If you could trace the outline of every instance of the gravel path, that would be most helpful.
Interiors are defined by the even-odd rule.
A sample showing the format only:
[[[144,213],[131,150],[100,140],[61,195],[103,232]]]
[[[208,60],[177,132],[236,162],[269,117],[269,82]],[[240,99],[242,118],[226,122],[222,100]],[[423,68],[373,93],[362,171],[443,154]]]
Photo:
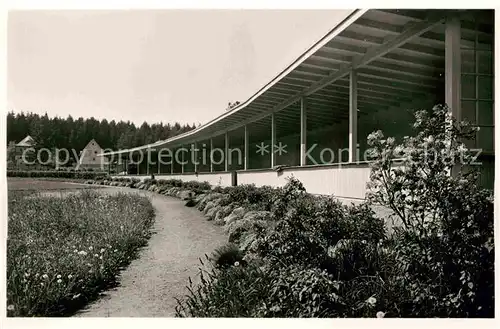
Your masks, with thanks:
[[[200,257],[204,258],[204,254],[209,254],[217,247],[225,243],[227,239],[222,232],[222,228],[206,221],[198,210],[184,206],[184,202],[177,199],[148,192],[122,188],[107,188],[100,190],[104,193],[114,193],[118,191],[143,194],[151,197],[152,202],[156,210],[156,219],[153,230],[155,234],[151,237],[147,246],[140,251],[139,258],[135,260],[122,272],[119,280],[120,286],[107,292],[98,300],[76,315],[82,317],[174,317],[176,302],[174,297],[181,297],[185,295],[189,276],[196,282],[195,277],[198,271]]]

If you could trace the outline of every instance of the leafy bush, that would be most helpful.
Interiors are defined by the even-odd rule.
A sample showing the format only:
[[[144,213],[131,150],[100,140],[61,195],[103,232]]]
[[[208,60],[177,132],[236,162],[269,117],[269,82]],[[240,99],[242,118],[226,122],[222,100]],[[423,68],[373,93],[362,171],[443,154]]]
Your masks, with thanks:
[[[397,263],[405,277],[395,277],[412,287],[409,294],[413,302],[409,312],[415,316],[426,316],[430,314],[438,316],[493,316],[494,266],[493,220],[493,205],[490,193],[477,185],[477,171],[470,169],[473,159],[462,141],[471,137],[471,128],[465,123],[458,123],[451,119],[449,109],[444,106],[436,106],[430,111],[418,111],[414,126],[417,131],[416,137],[407,137],[398,146],[392,138],[384,139],[382,132],[377,132],[368,137],[377,159],[372,169],[370,199],[392,209],[402,224],[394,238]],[[396,155],[402,158],[402,166],[395,168],[391,165]]]
[[[264,302],[260,304],[252,315],[258,317],[336,317],[341,316],[344,306],[338,293],[340,287],[340,283],[334,280],[332,276],[325,271],[313,268],[305,268],[298,266],[292,266],[285,269],[275,269],[270,281],[270,291],[265,295]]]
[[[373,159],[368,203],[347,206],[329,197],[318,197],[307,194],[301,183],[292,177],[283,189],[257,188],[251,185],[213,189],[227,197],[218,205],[270,211],[269,225],[260,225],[259,220],[234,219],[227,227],[231,239],[239,244],[239,250],[233,247],[231,252],[250,261],[246,267],[227,266],[211,271],[208,279],[194,290],[193,285],[185,301],[179,301],[178,316],[314,317],[492,317],[494,313],[494,262],[493,207],[491,194],[477,186],[477,172],[471,170],[472,158],[462,141],[472,135],[468,125],[451,120],[447,107],[437,106],[431,110],[416,112],[415,137],[405,137],[399,145],[394,138],[385,138],[380,130],[368,136]],[[395,213],[384,220],[374,217],[372,205],[384,205]],[[384,224],[392,219],[401,224],[389,234]]]
[[[55,178],[78,179],[86,180],[91,179],[100,179],[103,177],[108,177],[107,173],[100,172],[70,171],[55,170],[53,171],[29,171],[11,170],[7,170],[7,177],[19,177],[42,178]]]
[[[242,262],[243,258],[243,254],[236,245],[230,243],[217,248],[214,252],[211,259],[217,268],[226,268],[232,266],[237,262]]]
[[[257,188],[254,184],[249,184],[247,185],[240,185],[232,187],[222,188],[217,189],[222,193],[228,195],[228,199],[226,199],[222,205],[223,206],[230,204],[244,206],[253,210],[261,210],[270,211],[273,203],[274,197],[276,194],[276,189],[266,186]]]
[[[190,278],[188,289],[189,293],[184,300],[177,300],[176,313],[176,317],[252,317],[260,305],[271,289],[270,276],[255,265],[250,264],[246,267],[236,266],[232,266],[222,270],[213,269],[209,270],[200,269],[200,284],[195,285]]]
[[[206,191],[211,189],[211,187],[209,183],[207,182],[189,181],[187,182],[185,182],[182,187],[189,189],[194,190]]]
[[[147,198],[130,194],[103,195],[93,191],[84,191],[65,197],[63,202],[60,197],[45,197],[32,195],[28,198],[9,192],[7,252],[7,294],[8,316],[53,316],[70,314],[89,300],[95,298],[98,292],[113,283],[121,268],[127,264],[135,255],[137,249],[145,244],[149,236],[154,217],[154,208]]]

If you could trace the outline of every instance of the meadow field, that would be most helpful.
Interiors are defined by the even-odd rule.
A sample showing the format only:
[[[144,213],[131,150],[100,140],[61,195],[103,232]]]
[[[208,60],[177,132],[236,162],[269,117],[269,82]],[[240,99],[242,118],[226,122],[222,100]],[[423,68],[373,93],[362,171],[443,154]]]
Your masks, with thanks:
[[[7,316],[62,316],[71,314],[98,296],[102,290],[116,284],[117,275],[136,255],[139,248],[147,243],[155,214],[153,206],[148,198],[134,194],[118,193],[101,193],[87,186],[63,182],[26,179],[9,179],[8,206],[7,271]],[[60,193],[60,195],[45,195],[40,192],[51,190],[72,191],[75,193]]]

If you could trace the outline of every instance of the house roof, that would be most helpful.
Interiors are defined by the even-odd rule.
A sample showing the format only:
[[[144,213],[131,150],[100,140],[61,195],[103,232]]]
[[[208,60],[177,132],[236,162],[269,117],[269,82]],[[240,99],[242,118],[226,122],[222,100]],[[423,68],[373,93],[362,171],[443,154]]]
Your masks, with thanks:
[[[16,144],[16,146],[23,147],[30,147],[34,145],[35,143],[34,139],[29,135],[27,135],[23,140]]]
[[[87,149],[92,143],[96,143],[94,144],[100,149],[102,149],[99,144],[94,140],[96,139],[91,139],[93,140],[90,140],[84,148],[83,150]]]

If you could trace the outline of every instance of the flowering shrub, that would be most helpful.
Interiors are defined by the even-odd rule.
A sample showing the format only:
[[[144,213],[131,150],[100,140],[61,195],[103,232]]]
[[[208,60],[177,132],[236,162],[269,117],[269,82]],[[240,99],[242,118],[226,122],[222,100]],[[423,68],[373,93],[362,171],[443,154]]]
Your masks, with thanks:
[[[200,284],[194,284],[190,278],[188,288],[189,294],[183,301],[177,299],[176,314],[177,317],[252,317],[262,302],[263,297],[267,295],[271,288],[270,279],[270,275],[258,267],[254,265],[243,267],[236,261],[232,266],[228,267],[223,270],[212,268],[208,270],[204,268],[200,269]]]
[[[236,245],[232,244],[228,244],[220,247],[215,250],[211,258],[212,261],[216,268],[226,268],[232,266],[236,262],[241,263],[243,259],[243,254]]]
[[[183,185],[183,181],[179,179],[161,179],[157,181],[160,186],[167,186],[178,187],[182,187]],[[144,182],[147,184],[148,183],[147,178]]]
[[[194,190],[207,191],[211,189],[211,187],[209,183],[207,182],[189,181],[182,184],[182,187],[184,187],[188,189]]]
[[[9,191],[7,254],[7,294],[8,316],[52,316],[69,314],[89,300],[95,298],[97,293],[108,285],[113,284],[118,271],[133,258],[137,249],[146,243],[154,217],[154,210],[148,198],[129,194],[103,195],[93,191],[83,191],[76,194],[68,195],[62,203],[60,197],[48,197],[33,195],[27,198]]]
[[[217,187],[214,192],[222,193],[229,196],[220,204],[223,206],[231,204],[247,207],[248,209],[255,210],[263,210],[267,211],[271,210],[276,193],[277,190],[269,186],[257,187],[253,184],[247,184],[245,185],[240,185],[232,187],[220,188],[222,187]]]
[[[413,316],[425,316],[431,314],[437,316],[492,316],[494,309],[493,295],[494,282],[493,204],[490,192],[480,188],[477,183],[477,172],[472,165],[473,157],[463,142],[471,136],[472,130],[467,123],[458,123],[451,119],[449,109],[444,106],[436,106],[430,111],[417,111],[414,125],[416,137],[406,137],[400,145],[391,138],[385,139],[380,131],[368,137],[377,159],[372,168],[369,197],[371,201],[385,205],[391,209],[401,224],[393,238],[397,271],[403,275],[394,277],[399,286],[410,287],[406,294],[413,301],[406,311]],[[402,166],[394,167],[394,158],[400,158]]]
[[[265,294],[264,302],[260,304],[255,311],[254,316],[261,317],[337,317],[341,315],[344,307],[342,300],[338,294],[340,286],[339,282],[335,281],[333,277],[325,271],[314,268],[306,268],[299,266],[291,266],[271,274],[269,291]]]

